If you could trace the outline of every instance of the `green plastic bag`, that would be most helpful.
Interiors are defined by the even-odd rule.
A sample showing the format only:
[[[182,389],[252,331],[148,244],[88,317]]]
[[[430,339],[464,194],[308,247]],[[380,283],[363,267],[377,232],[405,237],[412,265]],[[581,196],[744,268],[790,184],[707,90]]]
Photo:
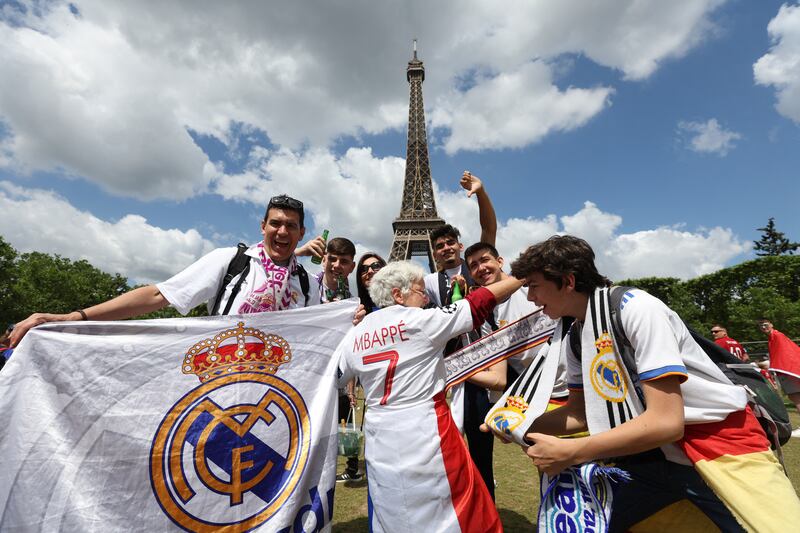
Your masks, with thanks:
[[[351,407],[347,422],[339,426],[338,431],[338,455],[345,457],[356,457],[360,455],[363,438],[363,432],[355,427],[354,414],[354,409]]]

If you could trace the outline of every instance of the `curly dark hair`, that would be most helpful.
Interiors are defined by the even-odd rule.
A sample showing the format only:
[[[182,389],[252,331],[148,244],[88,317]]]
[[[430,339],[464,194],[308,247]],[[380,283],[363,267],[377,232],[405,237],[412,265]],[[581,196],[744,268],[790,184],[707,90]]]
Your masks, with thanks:
[[[528,247],[516,260],[511,263],[511,274],[518,279],[524,279],[535,272],[539,272],[548,280],[553,282],[561,289],[564,276],[571,274],[575,276],[576,290],[581,293],[591,295],[596,287],[611,286],[609,279],[599,273],[594,263],[595,255],[591,247],[585,240],[569,235],[555,235],[544,241]]]

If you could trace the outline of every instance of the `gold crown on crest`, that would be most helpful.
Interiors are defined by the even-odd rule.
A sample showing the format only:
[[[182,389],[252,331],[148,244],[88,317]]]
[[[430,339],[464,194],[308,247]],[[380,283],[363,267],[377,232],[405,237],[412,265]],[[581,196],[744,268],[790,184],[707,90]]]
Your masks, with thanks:
[[[613,352],[613,342],[611,337],[606,331],[599,336],[595,342],[596,350],[597,348],[598,353],[609,352]]]
[[[522,396],[508,396],[506,400],[506,407],[510,409],[519,413],[524,413],[529,406],[528,404]]]
[[[287,340],[273,334],[266,334],[257,329],[244,327],[244,322],[238,322],[237,327],[220,332],[212,338],[203,340],[197,343],[186,352],[182,368],[183,374],[196,374],[202,382],[223,375],[241,372],[258,372],[271,374],[276,372],[278,366],[291,361],[291,351]]]

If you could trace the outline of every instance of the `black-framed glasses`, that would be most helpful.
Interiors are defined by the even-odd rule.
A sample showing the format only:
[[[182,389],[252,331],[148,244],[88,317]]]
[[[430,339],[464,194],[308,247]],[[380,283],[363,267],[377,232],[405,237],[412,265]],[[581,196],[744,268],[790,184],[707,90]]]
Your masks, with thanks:
[[[720,333],[723,331],[721,330],[713,330],[712,328],[711,333],[714,334]]]
[[[381,264],[379,261],[377,261],[370,264],[362,264],[360,268],[360,273],[364,273],[368,270],[372,270],[373,272],[377,272],[386,265]]]
[[[273,208],[288,208],[294,210],[303,210],[303,204],[302,202],[287,195],[283,194],[271,198],[268,205],[268,209]]]

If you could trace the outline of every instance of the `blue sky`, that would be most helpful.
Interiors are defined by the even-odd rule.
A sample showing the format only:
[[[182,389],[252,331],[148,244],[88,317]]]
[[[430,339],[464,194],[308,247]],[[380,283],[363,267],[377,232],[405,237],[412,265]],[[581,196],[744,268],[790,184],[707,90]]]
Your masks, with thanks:
[[[258,224],[268,197],[286,191],[306,202],[309,236],[326,229],[356,241],[360,252],[370,249],[386,254],[391,243],[391,222],[400,208],[408,96],[405,69],[415,36],[427,71],[424,87],[432,170],[440,215],[460,227],[467,244],[479,237],[476,203],[456,187],[464,168],[483,178],[500,218],[499,249],[510,260],[526,246],[560,231],[585,237],[596,248],[601,269],[613,278],[664,275],[688,278],[755,257],[750,245],[770,216],[791,239],[800,240],[798,169],[800,165],[800,8],[795,2],[702,0],[507,2],[502,10],[482,2],[357,2],[319,3],[211,2],[130,3],[101,1],[57,3],[0,2],[0,234],[17,248],[82,258],[143,283],[163,279],[217,246],[259,240]]]

